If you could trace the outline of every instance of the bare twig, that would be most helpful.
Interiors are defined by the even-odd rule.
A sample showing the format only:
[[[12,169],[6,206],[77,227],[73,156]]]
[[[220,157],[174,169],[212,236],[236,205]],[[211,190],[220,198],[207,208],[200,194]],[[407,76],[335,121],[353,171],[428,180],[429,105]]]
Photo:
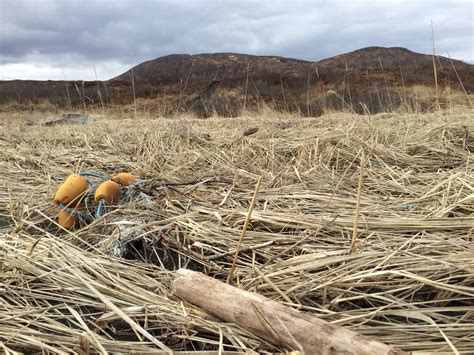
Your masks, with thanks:
[[[247,216],[240,236],[231,268],[227,279],[227,283],[231,284],[236,265],[237,259],[240,251],[241,245],[245,235],[252,213],[256,200],[260,186],[262,178],[261,175],[258,179],[252,199],[252,200],[249,207]]]

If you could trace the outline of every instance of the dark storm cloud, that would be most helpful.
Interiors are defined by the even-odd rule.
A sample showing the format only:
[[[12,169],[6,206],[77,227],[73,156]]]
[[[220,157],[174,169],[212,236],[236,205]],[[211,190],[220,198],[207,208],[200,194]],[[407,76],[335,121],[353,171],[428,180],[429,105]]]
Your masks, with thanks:
[[[113,1],[33,0],[0,0],[0,65],[13,72],[22,66],[26,72],[33,67],[44,68],[61,68],[69,72],[75,68],[98,66],[100,77],[117,74],[131,64],[173,53],[232,52],[279,55],[311,60],[316,60],[371,45],[408,47],[413,50],[427,53],[431,51],[430,34],[430,20],[434,21],[436,43],[440,53],[470,61],[473,57],[472,1],[468,0],[448,1],[219,1],[187,1],[117,0]],[[24,73],[16,73],[20,78]]]

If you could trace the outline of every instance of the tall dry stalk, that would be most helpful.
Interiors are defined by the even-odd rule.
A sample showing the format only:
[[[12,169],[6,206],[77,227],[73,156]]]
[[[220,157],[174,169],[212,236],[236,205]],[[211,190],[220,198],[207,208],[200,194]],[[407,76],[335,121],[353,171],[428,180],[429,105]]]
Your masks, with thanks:
[[[381,58],[379,56],[379,63],[382,73],[384,81],[387,94],[389,101],[390,108],[388,107],[384,109],[388,112],[393,111],[393,103],[392,98],[390,92],[390,86],[388,82],[387,78]],[[381,100],[379,92],[377,91],[378,94],[381,107],[383,106],[383,101]]]
[[[97,87],[97,93],[100,101],[102,112],[104,109],[104,103],[102,97],[102,95],[100,89],[99,82],[97,74],[95,65],[93,65],[93,69],[96,81]]]
[[[362,149],[361,156],[360,171],[356,199],[356,208],[354,218],[354,223],[351,240],[351,244],[349,254],[352,254],[356,249],[356,245],[358,229],[359,220],[360,212],[360,203],[362,187],[364,174],[365,164],[366,157],[364,152]]]
[[[403,73],[401,64],[399,62],[399,67],[401,80],[403,93],[403,100],[405,107],[408,113],[410,110],[409,111],[410,106],[408,105],[407,94],[407,88],[405,87],[405,83]]]
[[[244,95],[244,99],[243,110],[246,110],[247,104],[248,87],[249,79],[249,63],[247,63],[246,74],[245,91]]]
[[[68,103],[68,108],[71,109],[72,109],[72,106],[69,91],[69,84],[66,77],[64,69],[62,71],[64,80],[65,82],[66,91]]]
[[[190,77],[191,77],[192,71],[194,67],[194,56],[192,59],[190,68],[187,75],[186,80],[184,84],[184,88],[182,85],[182,78],[180,79],[179,98],[178,106],[176,110],[176,112],[177,114],[180,110],[182,106],[183,102],[183,98],[186,92]]]
[[[283,101],[284,106],[286,111],[288,112],[288,105],[287,103],[285,91],[283,81],[281,74],[282,73],[279,73],[280,83],[282,95]]]
[[[352,100],[351,87],[350,89],[349,71],[347,61],[345,61],[345,73],[344,82],[346,83],[347,87],[348,94],[349,98],[349,103],[352,109],[353,112],[354,110],[354,105]]]
[[[262,177],[260,176],[257,181],[257,183],[254,192],[243,227],[239,239],[235,253],[230,271],[227,279],[227,283],[231,285],[233,278],[236,267],[237,260],[245,234],[247,230],[252,214],[261,183]]]
[[[431,20],[431,33],[432,45],[432,49],[433,55],[432,53],[433,71],[434,75],[435,91],[435,101],[436,109],[440,111],[439,96],[438,81],[437,70],[436,59],[435,42],[434,33],[433,20]]]
[[[454,63],[451,58],[448,52],[447,54],[449,59],[452,67],[455,73],[459,83],[469,103],[472,108],[473,104],[469,95],[467,92],[461,79],[456,68],[455,67]]]
[[[75,87],[79,97],[83,105],[83,113],[87,112],[86,111],[86,105],[84,89],[84,82],[82,82],[82,94],[76,82],[74,82]]]
[[[133,100],[134,116],[135,118],[137,115],[137,105],[136,98],[135,83],[133,67],[133,60],[132,53],[129,53],[130,62],[130,66],[129,75],[131,81],[132,87]]]

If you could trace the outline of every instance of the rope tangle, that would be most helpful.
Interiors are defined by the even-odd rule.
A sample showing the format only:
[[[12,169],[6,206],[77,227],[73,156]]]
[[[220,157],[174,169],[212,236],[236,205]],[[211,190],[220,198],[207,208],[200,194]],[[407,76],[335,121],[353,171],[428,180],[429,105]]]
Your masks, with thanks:
[[[58,222],[64,229],[72,229],[77,223],[79,219],[89,223],[103,216],[106,212],[107,205],[112,205],[117,203],[121,199],[128,202],[138,197],[142,198],[150,202],[151,198],[137,188],[145,184],[149,181],[145,179],[139,179],[129,173],[123,172],[116,175],[111,178],[100,173],[92,172],[82,172],[82,173],[70,175],[59,188],[56,193],[54,201],[62,209],[58,214]]]

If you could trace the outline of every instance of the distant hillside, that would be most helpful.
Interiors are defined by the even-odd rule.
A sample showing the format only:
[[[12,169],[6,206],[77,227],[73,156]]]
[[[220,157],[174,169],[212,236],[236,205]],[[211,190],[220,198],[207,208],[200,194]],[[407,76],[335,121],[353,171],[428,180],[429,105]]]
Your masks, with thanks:
[[[420,67],[428,65],[432,67],[432,56],[414,52],[402,47],[393,47],[387,48],[386,47],[368,47],[325,59],[318,62],[321,65],[327,67],[343,67],[347,66],[352,69],[380,68],[381,65],[387,68],[399,66],[405,67],[410,66]],[[442,56],[436,56],[437,61],[441,69],[452,67],[451,62],[459,69],[473,67],[461,61],[447,58]]]
[[[297,111],[307,115],[317,115],[328,109],[346,109],[350,107],[357,112],[378,112],[397,108],[404,105],[411,109],[430,109],[435,101],[431,90],[434,85],[432,56],[416,53],[404,48],[369,47],[315,62],[272,56],[259,56],[231,53],[200,54],[196,55],[179,54],[169,55],[142,63],[113,79],[101,82],[29,81],[0,81],[0,103],[15,102],[20,105],[33,104],[42,100],[47,100],[57,105],[69,104],[78,106],[103,104],[108,105],[127,104],[133,101],[132,72],[135,96],[147,104],[149,110],[158,110],[162,115],[184,110],[192,110],[205,117],[215,111],[228,115],[237,115],[241,108],[259,109],[264,102],[279,110]],[[436,56],[439,91],[462,92],[461,82],[469,93],[474,93],[474,66],[457,60]],[[421,96],[413,93],[418,86],[426,87]]]
[[[260,56],[232,53],[216,53],[214,54],[197,54],[199,55],[176,54],[162,57],[142,63],[132,68],[135,79],[139,82],[153,82],[157,81],[168,82],[175,82],[177,78],[188,79],[202,78],[211,79],[240,79],[247,75],[251,78],[274,76],[275,74],[287,77],[304,75],[307,71],[311,62],[295,59],[286,58],[274,56]],[[111,82],[122,81],[130,81],[130,75],[128,71],[117,77],[110,80]]]
[[[395,47],[388,48],[382,47],[368,47],[315,62],[272,56],[259,56],[231,53],[224,53],[189,55],[171,55],[144,62],[132,68],[136,81],[145,83],[156,82],[176,82],[178,78],[186,80],[205,79],[219,79],[225,81],[240,81],[248,76],[252,80],[260,79],[271,80],[277,78],[279,82],[281,77],[287,79],[305,79],[316,74],[316,69],[329,82],[338,80],[339,78],[330,78],[328,72],[332,75],[345,75],[345,71],[388,70],[396,70],[400,79],[400,68],[408,72],[419,70],[429,69],[431,74],[422,81],[433,82],[433,65],[432,56],[413,52],[405,48]],[[438,68],[441,74],[454,74],[452,66],[459,72],[472,72],[473,66],[458,60],[451,60],[441,56],[436,56]],[[110,80],[113,82],[130,81],[130,70],[117,77]]]

